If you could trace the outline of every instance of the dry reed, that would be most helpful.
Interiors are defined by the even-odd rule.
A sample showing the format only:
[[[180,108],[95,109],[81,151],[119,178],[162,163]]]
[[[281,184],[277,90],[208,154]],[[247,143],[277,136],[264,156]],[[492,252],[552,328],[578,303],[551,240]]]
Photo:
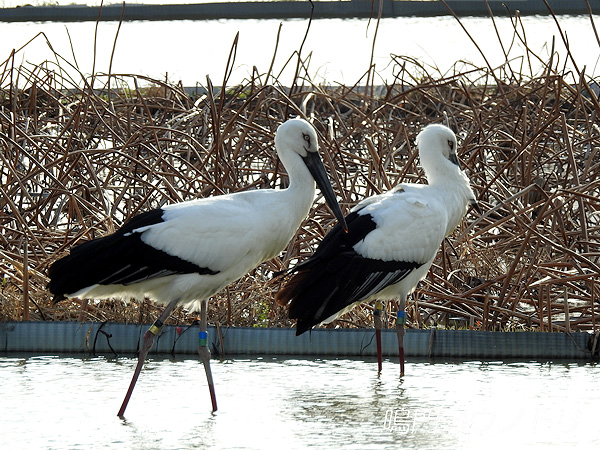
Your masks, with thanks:
[[[64,302],[53,307],[46,287],[48,266],[79,242],[109,233],[135,214],[168,203],[248,189],[285,186],[286,177],[271,145],[276,126],[290,116],[301,114],[311,118],[320,134],[325,163],[345,211],[366,196],[385,191],[400,182],[424,182],[413,145],[415,136],[424,124],[446,120],[458,133],[462,160],[478,196],[484,214],[470,213],[461,226],[444,243],[425,282],[421,283],[408,307],[409,326],[420,327],[462,325],[485,330],[532,329],[547,331],[597,330],[600,293],[600,142],[598,84],[582,72],[566,72],[551,56],[540,73],[528,72],[528,60],[540,59],[529,49],[521,63],[509,60],[501,68],[458,66],[448,75],[408,58],[394,56],[396,80],[384,86],[370,86],[374,73],[365,74],[366,85],[329,87],[313,84],[307,74],[308,61],[295,55],[289,62],[298,66],[292,87],[285,88],[271,72],[255,76],[240,85],[223,90],[214,88],[208,79],[206,89],[191,94],[178,85],[133,75],[97,75],[76,80],[52,64],[14,67],[14,54],[2,64],[0,73],[1,271],[0,320],[54,320],[152,322],[159,309],[150,301],[126,304],[116,301]],[[334,222],[328,208],[319,200],[287,249],[214,297],[209,304],[209,319],[224,326],[292,326],[284,310],[271,300],[281,281],[271,275],[310,253]],[[330,326],[372,326],[369,304],[352,311]],[[181,324],[195,317],[178,308],[171,321]],[[515,39],[521,38],[519,19],[515,17]],[[388,313],[397,307],[390,301]]]

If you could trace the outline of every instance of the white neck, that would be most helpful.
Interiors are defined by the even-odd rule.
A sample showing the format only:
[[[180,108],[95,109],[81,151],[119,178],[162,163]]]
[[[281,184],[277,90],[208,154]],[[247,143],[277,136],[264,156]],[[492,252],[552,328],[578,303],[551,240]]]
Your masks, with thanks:
[[[468,205],[476,198],[470,186],[469,180],[460,167],[445,159],[440,163],[428,165],[424,168],[428,183],[431,187],[440,191],[440,196],[446,199],[450,215],[448,223],[447,233],[452,232],[465,215]]]

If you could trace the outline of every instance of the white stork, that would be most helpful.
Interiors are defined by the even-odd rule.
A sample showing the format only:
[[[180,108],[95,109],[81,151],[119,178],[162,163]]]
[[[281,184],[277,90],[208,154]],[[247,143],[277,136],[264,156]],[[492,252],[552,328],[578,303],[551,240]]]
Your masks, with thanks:
[[[375,298],[380,299],[400,298],[399,321],[404,335],[404,310],[407,296],[414,290],[418,282],[425,277],[444,238],[454,230],[466,213],[469,205],[478,206],[468,179],[461,169],[456,154],[457,142],[455,134],[446,126],[435,124],[423,128],[416,140],[422,165],[429,184],[402,184],[383,194],[368,197],[355,206],[346,217],[349,232],[344,232],[338,224],[325,237],[314,254],[290,270],[295,273],[276,295],[278,303],[289,306],[289,318],[297,319],[296,336],[323,322],[328,323],[358,304]],[[399,335],[401,373],[404,363],[402,339]]]
[[[49,288],[56,302],[66,298],[150,298],[167,306],[159,318],[145,334],[133,378],[118,416],[122,417],[148,352],[166,320],[178,304],[192,310],[201,309],[200,352],[206,371],[213,409],[217,409],[210,367],[210,352],[206,344],[206,303],[210,297],[263,262],[274,257],[284,249],[306,217],[315,198],[315,180],[338,220],[346,227],[343,216],[318,153],[318,139],[314,128],[305,120],[296,117],[279,126],[274,139],[277,153],[289,175],[289,186],[285,189],[270,189],[254,190],[178,203],[146,212],[134,217],[113,234],[86,242],[72,249],[69,255],[55,262],[49,269]]]

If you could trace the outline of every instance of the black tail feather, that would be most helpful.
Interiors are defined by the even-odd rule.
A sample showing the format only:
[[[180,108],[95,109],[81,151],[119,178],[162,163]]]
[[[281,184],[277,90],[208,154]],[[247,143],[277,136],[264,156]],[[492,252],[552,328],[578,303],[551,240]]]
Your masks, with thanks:
[[[413,270],[421,266],[421,263],[394,261],[384,261],[362,258],[354,252],[346,251],[334,256],[328,261],[322,261],[313,260],[311,266],[295,274],[281,292],[280,304],[289,304],[289,318],[297,320],[297,335],[301,334],[353,304],[367,299],[376,294],[388,286],[399,282]]]

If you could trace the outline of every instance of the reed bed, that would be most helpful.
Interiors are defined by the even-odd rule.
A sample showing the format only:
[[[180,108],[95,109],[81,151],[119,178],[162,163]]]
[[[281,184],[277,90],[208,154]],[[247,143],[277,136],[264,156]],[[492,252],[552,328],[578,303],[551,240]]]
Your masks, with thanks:
[[[308,58],[293,54],[288,64],[297,65],[295,81],[284,85],[270,69],[237,86],[220,89],[208,81],[191,92],[179,85],[131,74],[68,75],[60,64],[14,65],[14,54],[0,66],[0,165],[1,169],[0,250],[0,320],[74,320],[152,322],[160,309],[151,301],[125,303],[114,300],[65,301],[54,306],[46,287],[48,266],[77,243],[112,232],[134,214],[169,203],[250,189],[286,186],[286,177],[272,145],[276,126],[293,115],[309,117],[319,131],[324,161],[345,212],[364,197],[385,191],[402,182],[424,182],[414,145],[416,135],[425,124],[445,121],[458,133],[461,160],[477,194],[483,214],[471,211],[458,229],[444,241],[426,281],[421,283],[406,308],[410,327],[466,327],[485,330],[596,331],[600,321],[600,142],[598,84],[581,70],[566,71],[552,55],[535,74],[529,62],[542,60],[530,51],[519,60],[508,59],[502,67],[476,67],[463,63],[444,73],[407,57],[391,56],[397,78],[385,85],[373,86],[374,72],[370,71],[353,86],[315,85],[308,75]],[[214,297],[209,304],[209,321],[225,326],[294,326],[272,298],[284,279],[272,276],[310,254],[335,221],[331,213],[319,198],[287,249]],[[364,304],[328,326],[367,327],[372,325],[371,306]],[[172,323],[191,323],[197,316],[180,308],[172,315]],[[392,301],[387,304],[388,326],[392,326],[397,305]],[[515,18],[515,39],[521,38],[518,17]]]

